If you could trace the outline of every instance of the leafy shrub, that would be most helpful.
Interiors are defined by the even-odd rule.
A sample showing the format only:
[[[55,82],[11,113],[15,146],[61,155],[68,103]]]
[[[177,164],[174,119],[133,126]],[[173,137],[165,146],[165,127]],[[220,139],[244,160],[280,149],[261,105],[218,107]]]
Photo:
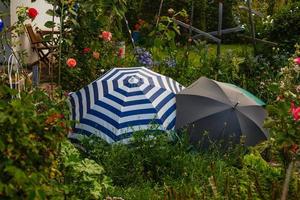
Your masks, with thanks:
[[[69,142],[63,142],[61,152],[61,157],[63,176],[63,184],[65,191],[65,197],[68,199],[103,199],[106,190],[111,187],[110,184],[110,179],[106,176],[103,175],[104,171],[103,167],[98,164],[94,161],[87,158],[82,158],[78,150]]]
[[[298,33],[300,32],[300,2],[296,1],[294,2],[289,4],[278,11],[273,17],[273,22],[270,27],[269,25],[267,28],[267,33],[266,31],[267,38],[271,41],[273,41],[279,43],[281,48],[285,49],[286,50],[291,53],[293,53],[295,49],[294,48],[295,44],[300,42],[300,37]]]
[[[70,143],[66,141],[67,131],[70,122],[64,116],[68,115],[64,99],[50,99],[43,91],[34,91],[31,93],[21,93],[21,98],[10,98],[17,93],[2,85],[0,88],[0,161],[0,199],[61,199],[65,198],[76,199],[100,199],[104,197],[105,190],[110,187],[110,179],[103,175],[104,171],[103,167],[91,160],[81,157],[79,151]]]
[[[62,191],[58,183],[58,178],[60,175],[58,168],[59,163],[57,159],[59,151],[60,141],[64,140],[66,133],[67,122],[64,117],[65,113],[65,105],[64,101],[53,101],[41,91],[35,91],[29,94],[25,93],[21,93],[21,98],[10,98],[17,93],[2,85],[0,88],[0,176],[0,199],[46,199],[57,196],[62,196]]]

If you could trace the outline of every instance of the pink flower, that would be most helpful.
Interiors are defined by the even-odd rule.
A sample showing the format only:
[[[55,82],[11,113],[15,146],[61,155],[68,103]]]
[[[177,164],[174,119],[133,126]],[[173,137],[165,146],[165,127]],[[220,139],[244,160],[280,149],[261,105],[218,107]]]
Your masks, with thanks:
[[[85,54],[90,52],[91,50],[91,49],[86,47],[86,48],[83,49],[83,53]]]
[[[103,31],[102,34],[102,39],[105,41],[111,41],[112,37],[112,33],[107,31]]]
[[[69,58],[66,63],[67,64],[69,68],[73,68],[77,65],[77,61],[73,58]]]
[[[291,109],[290,110],[292,114],[295,121],[299,121],[300,119],[300,107],[295,107],[295,106],[294,102],[291,102]]]
[[[294,63],[298,64],[299,66],[300,64],[300,57],[298,57],[294,59]]]
[[[34,8],[29,8],[27,11],[28,16],[32,19],[35,19],[38,14],[38,11]]]
[[[94,51],[92,55],[94,59],[99,60],[100,58],[100,53],[96,51]]]

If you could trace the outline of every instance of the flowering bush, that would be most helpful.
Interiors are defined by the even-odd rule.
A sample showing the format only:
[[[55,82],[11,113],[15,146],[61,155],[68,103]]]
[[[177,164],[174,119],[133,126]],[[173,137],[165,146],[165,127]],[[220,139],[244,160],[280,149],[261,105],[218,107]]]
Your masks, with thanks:
[[[271,105],[267,107],[269,112],[269,118],[266,123],[266,127],[270,129],[271,136],[274,140],[275,146],[282,150],[284,152],[283,156],[283,160],[287,162],[297,157],[300,153],[298,150],[300,142],[300,101],[300,94],[298,89],[300,84],[300,66],[295,58],[300,55],[299,49],[297,50],[294,56],[289,60],[289,64],[285,67],[281,69],[281,79],[278,85],[277,91],[279,92],[278,96],[275,102]]]
[[[47,199],[63,197],[63,191],[58,180],[61,175],[59,167],[59,162],[57,159],[61,142],[65,140],[67,132],[66,128],[69,122],[64,116],[68,116],[67,110],[67,106],[64,101],[51,99],[44,93],[40,91],[34,91],[30,93],[22,93],[21,98],[11,99],[11,95],[15,95],[16,92],[7,88],[1,82],[0,91],[0,129],[1,127],[0,137],[0,199]]]
[[[125,1],[102,1],[94,0],[88,1],[82,0],[72,1],[48,0],[47,1],[58,6],[55,12],[55,16],[60,17],[62,22],[64,22],[62,28],[61,47],[61,54],[62,58],[60,59],[63,64],[61,66],[61,86],[65,89],[74,91],[81,88],[87,84],[101,76],[104,72],[114,66],[121,66],[125,61],[125,59],[120,59],[125,55],[120,56],[119,48],[117,45],[119,40],[123,40],[120,31],[124,13],[126,9],[125,5]],[[76,68],[69,69],[74,65],[64,65],[70,57],[74,58],[76,61]],[[46,13],[50,14],[53,13],[51,9]]]

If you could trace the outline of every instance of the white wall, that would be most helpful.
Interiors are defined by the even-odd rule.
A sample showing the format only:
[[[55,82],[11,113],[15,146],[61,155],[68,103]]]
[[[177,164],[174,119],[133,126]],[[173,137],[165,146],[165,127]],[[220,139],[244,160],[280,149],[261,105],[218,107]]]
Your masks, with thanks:
[[[22,6],[31,7],[35,8],[38,12],[39,13],[33,22],[29,21],[27,22],[35,26],[39,27],[41,29],[48,29],[44,27],[45,22],[48,21],[52,21],[52,17],[46,14],[47,9],[53,9],[52,5],[48,4],[45,0],[36,0],[36,2],[31,3],[31,0],[10,0],[10,4],[11,24],[13,24],[17,21],[17,17],[16,13],[17,7]],[[27,35],[22,35],[19,39],[21,42],[21,48],[25,50],[27,50],[28,56],[28,61],[26,62],[30,63],[35,61],[39,58],[38,57],[35,52],[34,53],[30,47],[30,43],[28,38]],[[56,17],[55,21],[57,22],[59,21]]]

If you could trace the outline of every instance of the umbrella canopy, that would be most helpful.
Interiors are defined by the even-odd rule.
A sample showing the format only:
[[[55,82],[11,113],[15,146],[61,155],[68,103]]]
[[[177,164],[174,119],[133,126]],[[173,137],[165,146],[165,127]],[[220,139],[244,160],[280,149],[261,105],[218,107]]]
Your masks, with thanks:
[[[108,72],[104,75],[79,91],[75,93],[70,93],[71,118],[78,122],[74,128],[74,133],[88,135],[95,134],[110,143],[117,142],[127,143],[133,132],[147,129],[164,130],[173,130],[175,126],[176,116],[176,107],[175,94],[181,91],[183,88],[180,84],[169,78],[154,72],[144,67],[137,67],[133,68],[115,68]]]
[[[263,122],[267,114],[263,107],[264,103],[249,92],[243,89],[231,84],[219,82],[203,77],[176,95],[177,109],[176,129],[188,127],[191,142],[196,143],[203,138],[204,134],[209,134],[207,135],[212,141],[227,139],[231,139],[236,142],[239,142],[242,135],[245,137],[245,145],[249,146],[254,145],[268,138],[268,133],[263,127]]]

